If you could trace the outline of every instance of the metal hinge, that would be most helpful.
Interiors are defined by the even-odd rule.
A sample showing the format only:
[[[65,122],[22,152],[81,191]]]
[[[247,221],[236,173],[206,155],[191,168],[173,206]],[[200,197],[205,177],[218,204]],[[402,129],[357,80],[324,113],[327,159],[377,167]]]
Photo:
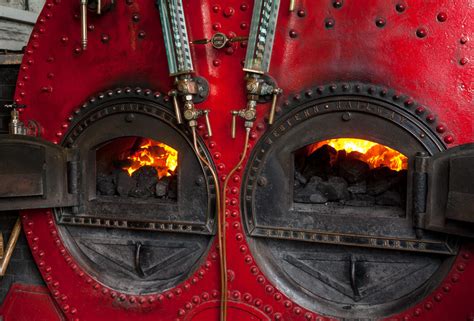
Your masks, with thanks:
[[[415,158],[415,168],[413,176],[413,223],[415,230],[417,239],[423,238],[423,230],[425,226],[426,207],[428,187],[428,174],[427,169],[429,157],[423,152],[418,152]]]

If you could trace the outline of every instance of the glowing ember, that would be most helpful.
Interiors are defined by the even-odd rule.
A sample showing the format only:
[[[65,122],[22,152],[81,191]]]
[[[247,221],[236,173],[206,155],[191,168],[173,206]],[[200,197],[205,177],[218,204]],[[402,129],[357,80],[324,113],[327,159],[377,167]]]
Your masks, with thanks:
[[[127,171],[130,176],[142,166],[153,166],[157,171],[160,179],[165,176],[172,176],[178,165],[178,152],[174,149],[167,145],[162,143],[150,140],[146,140],[141,145],[137,151],[132,155],[126,158],[131,161],[131,165],[122,169]]]
[[[310,154],[319,148],[325,145],[329,145],[338,151],[345,150],[348,154],[352,153],[357,156],[355,158],[359,159],[367,163],[372,168],[377,168],[382,166],[389,167],[390,169],[398,171],[406,169],[408,160],[407,157],[395,150],[383,145],[373,142],[361,139],[345,138],[340,138],[338,139],[331,139],[317,143],[311,146],[309,150]]]

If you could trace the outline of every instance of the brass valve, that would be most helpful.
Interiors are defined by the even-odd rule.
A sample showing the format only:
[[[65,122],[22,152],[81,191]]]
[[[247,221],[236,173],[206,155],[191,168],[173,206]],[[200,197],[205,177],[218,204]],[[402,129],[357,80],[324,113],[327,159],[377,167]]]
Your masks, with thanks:
[[[197,121],[200,117],[204,116],[209,136],[212,136],[212,129],[210,124],[209,115],[210,110],[204,109],[196,109],[193,100],[194,96],[200,94],[200,88],[195,80],[188,75],[183,75],[176,78],[175,84],[176,88],[168,93],[173,100],[174,111],[179,125],[183,123],[183,116],[190,127],[197,127]],[[180,97],[183,102],[183,111],[181,114],[178,97]]]
[[[231,111],[232,118],[231,131],[231,135],[233,139],[235,138],[236,134],[236,123],[237,117],[243,118],[244,122],[244,127],[247,128],[252,128],[257,115],[256,110],[256,106],[257,102],[254,100],[248,100],[246,108],[238,110],[235,110]]]
[[[256,109],[257,103],[262,102],[264,96],[272,95],[272,102],[268,122],[271,126],[274,121],[278,96],[282,93],[282,89],[276,87],[272,80],[268,76],[264,76],[254,73],[248,73],[246,77],[246,81],[247,103],[246,108],[239,110],[235,110],[231,111],[232,118],[231,131],[232,138],[235,138],[237,117],[244,119],[244,128],[252,128],[257,115]]]

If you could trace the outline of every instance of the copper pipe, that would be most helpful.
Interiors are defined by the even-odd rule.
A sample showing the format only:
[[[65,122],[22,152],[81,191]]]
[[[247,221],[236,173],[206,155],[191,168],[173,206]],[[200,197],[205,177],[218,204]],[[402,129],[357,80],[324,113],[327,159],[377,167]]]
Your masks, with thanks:
[[[8,242],[6,250],[5,255],[0,261],[0,276],[4,276],[5,274],[10,261],[14,250],[21,231],[21,222],[20,218],[18,218],[13,228],[10,236]]]
[[[197,136],[195,127],[191,127],[195,152],[198,157],[203,164],[209,168],[213,177],[214,183],[216,186],[216,212],[218,228],[218,240],[220,263],[220,272],[221,292],[220,321],[226,321],[227,315],[226,317],[227,304],[226,300],[227,286],[227,269],[225,253],[225,237],[224,233],[225,231],[225,215],[221,210],[220,190],[218,177],[216,172],[204,156],[200,153],[199,148],[197,144]]]
[[[246,158],[251,127],[246,127],[246,133],[243,151],[240,158],[239,162],[235,166],[228,174],[224,182],[223,188],[222,203],[223,227],[224,232],[222,235],[224,247],[222,248],[223,252],[223,258],[226,259],[226,250],[225,246],[226,242],[225,225],[225,220],[226,202],[225,204],[227,186],[229,181],[232,176],[238,169],[242,164],[245,159]],[[227,273],[225,273],[226,283],[225,292],[223,291],[222,295],[222,299],[224,302],[223,307],[223,311],[221,311],[221,321],[226,321],[227,315]],[[225,264],[226,267],[226,261]]]

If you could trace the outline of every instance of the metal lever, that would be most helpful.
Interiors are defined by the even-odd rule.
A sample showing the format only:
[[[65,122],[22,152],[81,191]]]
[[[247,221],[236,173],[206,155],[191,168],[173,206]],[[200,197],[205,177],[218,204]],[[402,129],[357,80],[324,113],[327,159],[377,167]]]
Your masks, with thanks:
[[[275,88],[272,93],[272,103],[271,107],[268,121],[269,125],[273,125],[274,121],[275,114],[276,110],[276,105],[278,96],[283,92],[282,89],[279,88]]]
[[[236,119],[239,112],[234,110],[232,111],[231,112],[232,118],[231,131],[231,135],[232,139],[235,139],[236,133]]]
[[[87,49],[87,45],[88,41],[87,36],[87,10],[88,0],[81,0],[81,6],[80,10],[81,14],[81,39],[82,49],[85,50]]]
[[[292,12],[295,10],[295,7],[296,3],[295,5],[296,0],[290,0],[289,11]]]
[[[211,126],[208,114],[209,114],[210,110],[203,110],[203,112],[205,119],[207,129],[209,137],[213,137],[211,136],[213,135]]]
[[[178,99],[177,100],[178,92],[175,90],[173,90],[168,93],[168,94],[173,100],[173,104],[176,117],[178,124],[182,124],[183,123],[181,113],[179,106]]]

